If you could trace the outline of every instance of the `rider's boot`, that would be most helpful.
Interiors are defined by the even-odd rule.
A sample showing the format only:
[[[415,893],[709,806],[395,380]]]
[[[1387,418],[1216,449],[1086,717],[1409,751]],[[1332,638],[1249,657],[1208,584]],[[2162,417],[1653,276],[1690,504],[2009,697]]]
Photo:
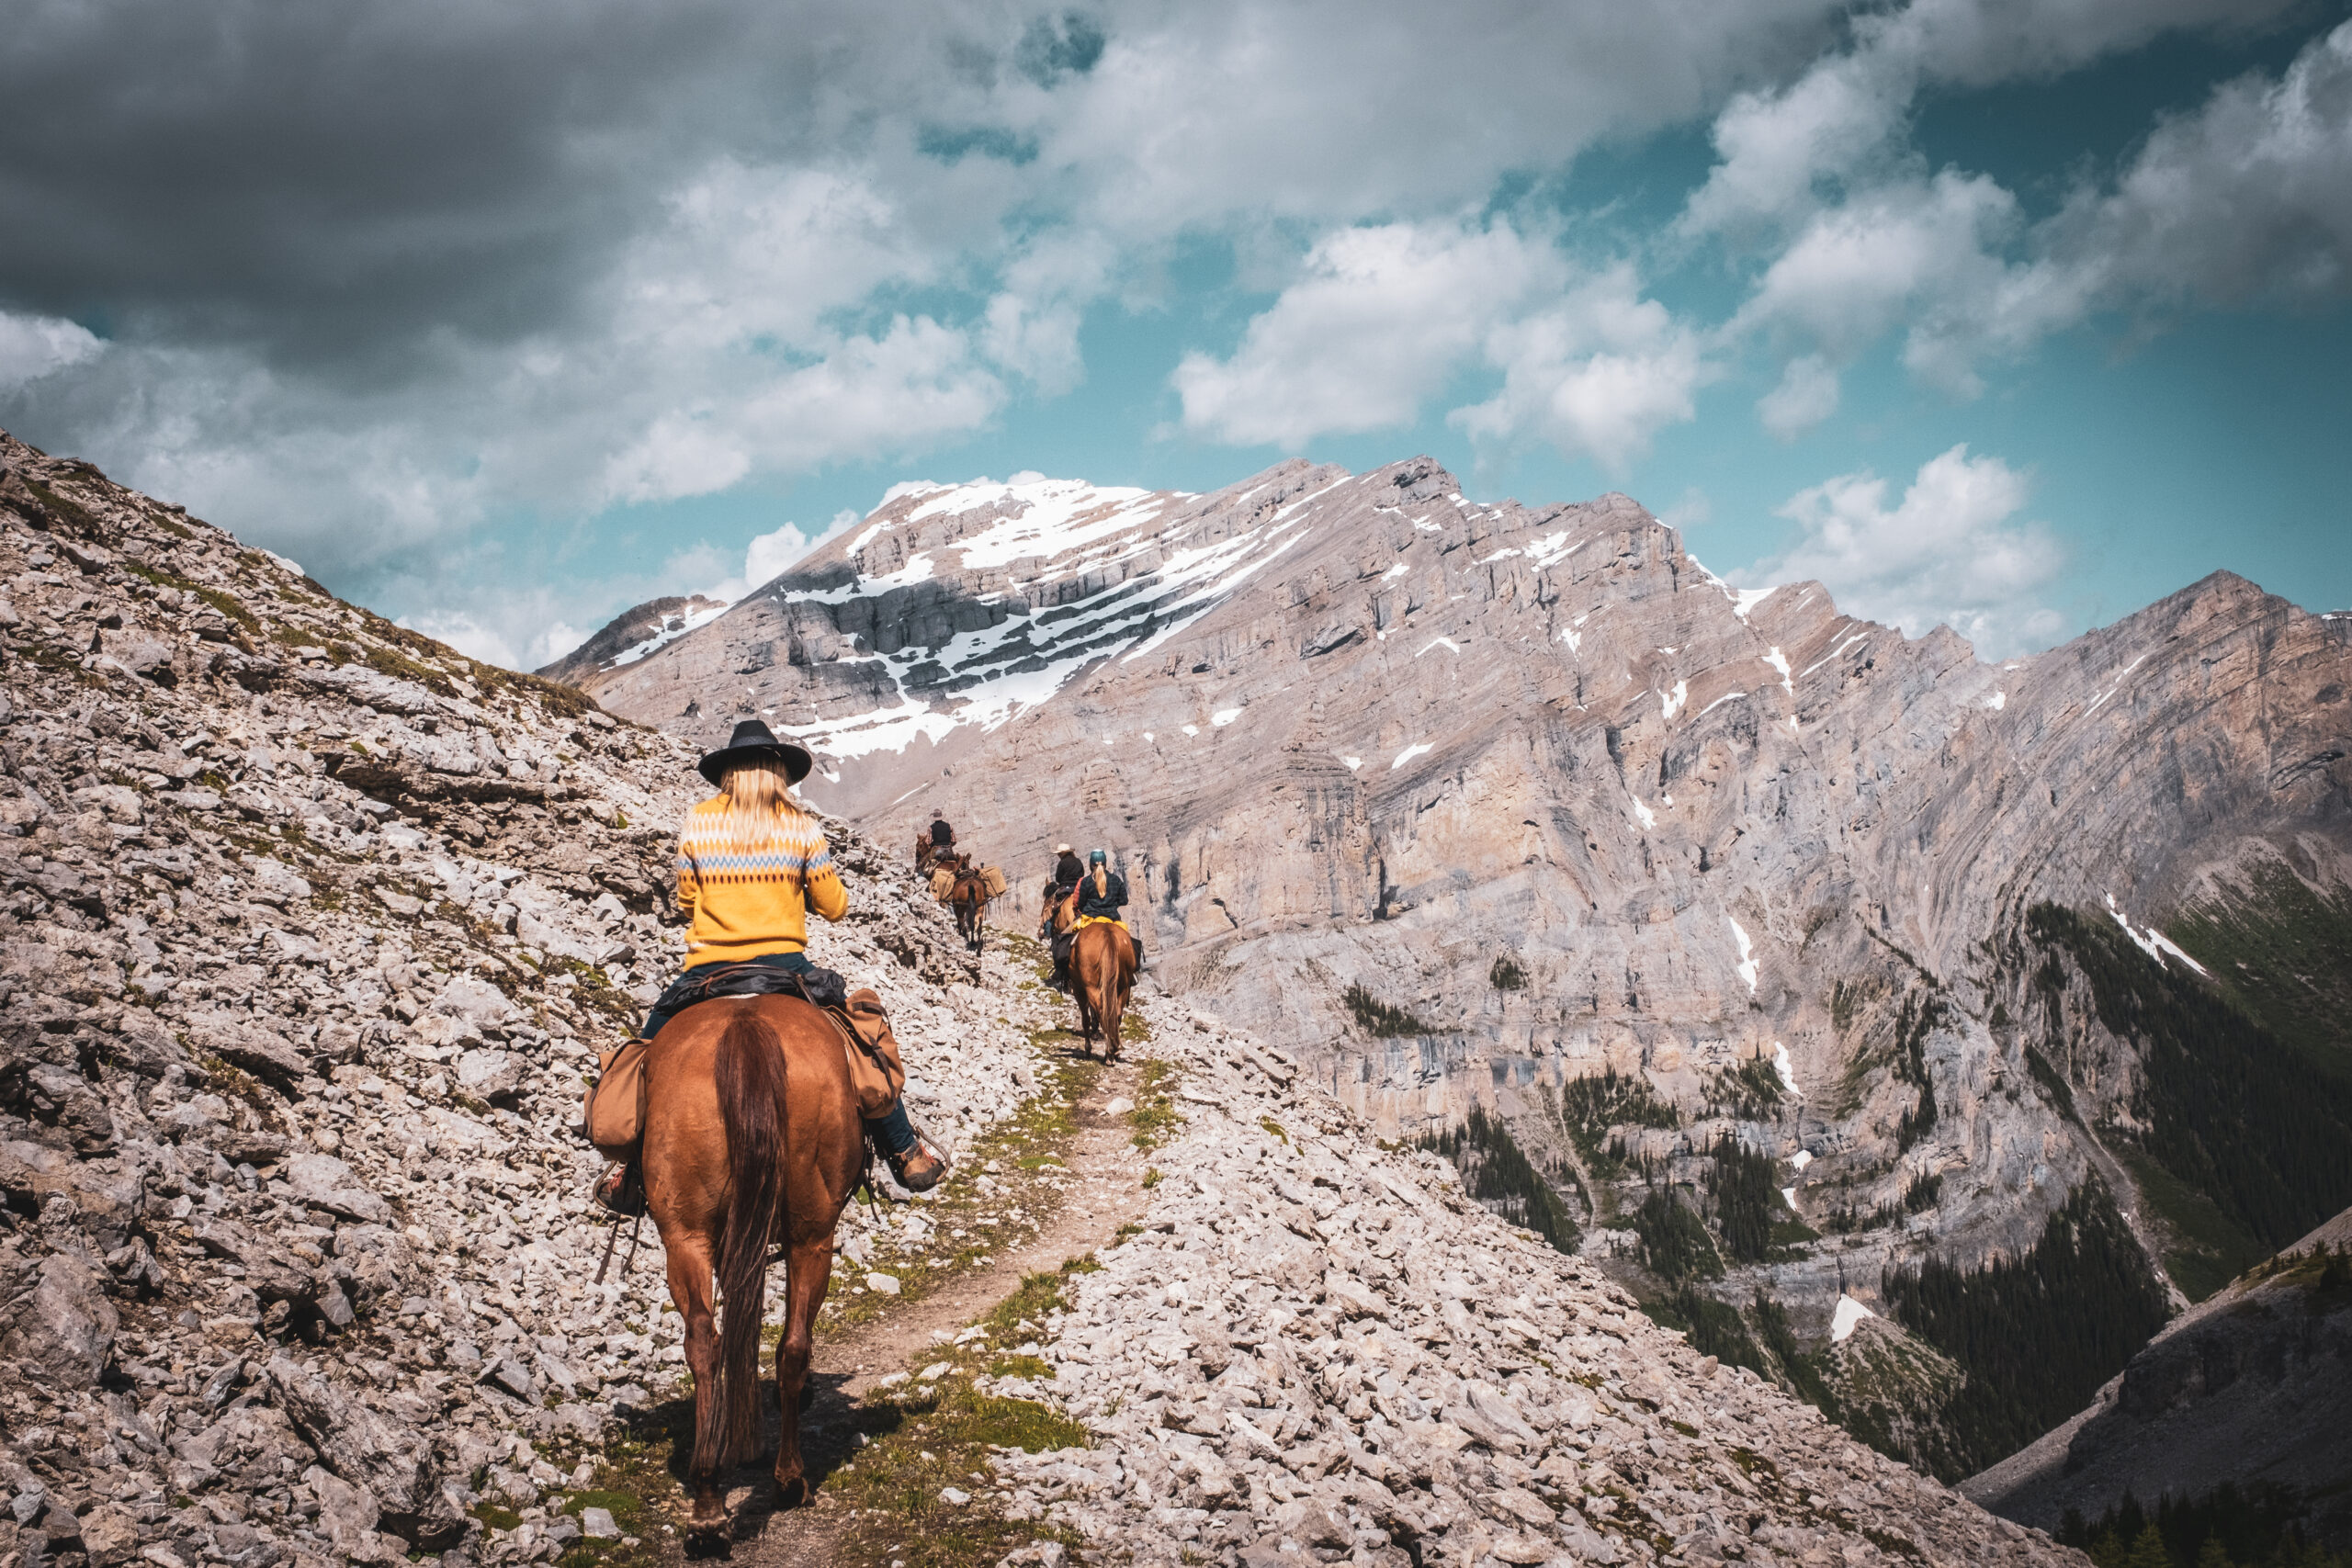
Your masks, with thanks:
[[[901,1103],[882,1116],[867,1119],[866,1127],[879,1146],[897,1183],[909,1191],[922,1192],[938,1185],[951,1168],[944,1152],[912,1126]]]
[[[618,1217],[636,1218],[646,1212],[646,1197],[639,1165],[633,1161],[612,1163],[595,1183],[592,1196],[597,1205]]]

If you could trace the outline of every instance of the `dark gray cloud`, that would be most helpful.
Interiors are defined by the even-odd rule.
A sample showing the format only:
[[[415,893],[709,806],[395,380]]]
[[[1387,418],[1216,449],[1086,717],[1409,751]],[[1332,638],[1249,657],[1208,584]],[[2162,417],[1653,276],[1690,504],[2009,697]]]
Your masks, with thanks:
[[[720,153],[753,160],[841,154],[861,115],[858,85],[887,91],[876,71],[912,73],[905,34],[878,38],[881,8],[721,3],[400,4],[349,6],[263,0],[190,6],[171,0],[20,6],[0,44],[0,307],[91,321],[112,335],[253,346],[272,361],[336,377],[430,355],[434,333],[504,342],[562,324],[617,248],[646,227],[664,192]]]

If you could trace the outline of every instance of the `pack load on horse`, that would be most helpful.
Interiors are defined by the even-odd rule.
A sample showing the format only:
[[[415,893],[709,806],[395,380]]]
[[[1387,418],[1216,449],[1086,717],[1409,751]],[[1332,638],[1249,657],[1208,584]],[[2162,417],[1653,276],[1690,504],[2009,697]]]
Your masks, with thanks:
[[[619,1163],[598,1185],[597,1201],[623,1213],[650,1213],[660,1232],[696,1393],[690,1530],[707,1534],[727,1522],[722,1475],[757,1444],[757,1361],[771,1246],[781,1247],[788,1269],[786,1325],[776,1357],[782,1435],[775,1467],[780,1506],[793,1506],[808,1494],[797,1430],[817,1310],[828,1287],[836,1220],[876,1150],[903,1187],[932,1188],[947,1170],[945,1156],[910,1124],[900,1098],[906,1075],[878,996],[807,960],[807,909],[838,921],[848,901],[820,825],[790,795],[812,766],[808,751],[750,719],[697,767],[722,793],[693,808],[681,834],[678,897],[690,920],[685,969],[650,1010],[638,1036],[610,1055],[584,1108],[590,1140]],[[714,1315],[714,1275],[724,1314]]]
[[[976,865],[970,853],[944,853],[933,861],[929,885],[934,899],[950,907],[958,930],[969,951],[977,953],[982,949],[986,905],[1007,890],[1009,884],[1004,873],[994,865]]]
[[[1106,852],[1097,848],[1090,852],[1088,869],[1078,884],[1075,897],[1064,907],[1071,911],[1072,934],[1069,967],[1084,1041],[1102,1040],[1105,1063],[1117,1060],[1125,1011],[1143,957],[1142,947],[1118,912],[1129,899],[1123,877],[1108,869]]]

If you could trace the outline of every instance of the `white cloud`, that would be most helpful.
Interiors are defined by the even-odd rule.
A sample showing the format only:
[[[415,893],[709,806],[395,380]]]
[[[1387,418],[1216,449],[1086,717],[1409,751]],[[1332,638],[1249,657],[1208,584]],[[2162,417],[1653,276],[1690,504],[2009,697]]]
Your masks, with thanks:
[[[818,363],[794,368],[786,359],[750,372],[715,365],[703,367],[716,386],[682,389],[678,403],[656,414],[639,436],[607,460],[595,502],[637,503],[718,492],[755,473],[804,471],[835,461],[914,449],[933,439],[977,428],[999,411],[1005,393],[1001,380],[974,360],[967,334],[931,319],[899,317],[878,336],[854,336],[827,342]]]
[[[1658,429],[1693,418],[1695,389],[1718,372],[1703,354],[1700,338],[1656,300],[1640,298],[1639,280],[1630,265],[1621,264],[1576,286],[1555,304],[1489,330],[1485,355],[1504,372],[1504,386],[1486,402],[1455,410],[1448,419],[1480,443],[1508,449],[1543,440],[1567,456],[1589,456],[1616,472],[1645,453]]]
[[[1317,243],[1302,264],[1302,276],[1250,322],[1229,358],[1188,355],[1172,377],[1190,432],[1235,444],[1275,443],[1294,451],[1318,435],[1400,427],[1419,419],[1423,405],[1465,369],[1481,363],[1503,375],[1495,395],[1448,415],[1483,446],[1507,450],[1542,442],[1618,470],[1643,452],[1659,427],[1692,418],[1694,389],[1715,373],[1698,335],[1642,292],[1630,263],[1580,277],[1552,240],[1497,221],[1487,224],[1393,224],[1340,231]]]
[[[747,547],[743,574],[747,582],[754,587],[763,584],[781,573],[808,551],[810,542],[797,526],[787,524],[773,531],[754,537]]]
[[[813,536],[789,522],[748,541],[739,570],[727,572],[720,563],[724,558],[716,547],[703,543],[671,557],[658,573],[663,593],[697,593],[733,604],[771,582],[822,543],[860,520],[864,514],[853,509],[842,509]]]
[[[1294,450],[1318,434],[1365,431],[1408,424],[1500,322],[1537,293],[1556,289],[1566,280],[1566,263],[1546,241],[1525,239],[1509,225],[1394,223],[1338,231],[1317,243],[1302,265],[1303,276],[1250,323],[1235,354],[1223,362],[1201,354],[1187,355],[1172,376],[1187,430],[1238,445],[1272,442]]]
[[[1820,423],[1835,412],[1840,399],[1840,372],[1822,355],[1810,353],[1788,361],[1779,384],[1757,402],[1759,417],[1768,431],[1782,440],[1790,440]]]
[[[1098,232],[1062,232],[1035,240],[1003,269],[1001,290],[988,300],[978,335],[983,351],[994,364],[1030,381],[1040,395],[1056,396],[1072,389],[1083,380],[1084,368],[1079,336],[1085,307],[1104,292],[1116,267],[1116,255],[1107,237]]]
[[[104,343],[76,322],[58,318],[15,314],[0,310],[0,390],[12,390],[52,373],[96,356],[104,350]]]
[[[584,643],[590,634],[581,630],[561,620],[556,620],[540,628],[530,639],[527,655],[534,668],[543,667],[561,658]]]
[[[2053,74],[2178,27],[2255,25],[2284,8],[2282,0],[2241,6],[2218,0],[2098,1],[2022,9],[1971,0],[1915,0],[1914,5],[1859,18],[1851,49],[1824,58],[1789,86],[1738,95],[1715,119],[1718,162],[1680,216],[1681,234],[1764,245],[1770,260],[1725,335],[1761,334],[1790,358],[1781,388],[1758,405],[1766,428],[1786,439],[1834,409],[1835,372],[1892,331],[1904,333],[1904,363],[1923,380],[1961,396],[1975,395],[1985,361],[2014,357],[2098,311],[2261,297],[2326,298],[2352,289],[2352,22],[2307,46],[2280,81],[2254,75],[2221,86],[2199,110],[2160,125],[2109,188],[2086,184],[2055,218],[2030,225],[2013,194],[1989,176],[1951,167],[1931,173],[1905,134],[1912,103],[1924,85]]]
[[[1800,539],[1787,552],[1752,567],[1749,575],[1758,581],[1821,581],[1847,613],[1896,626],[1914,637],[1942,623],[1970,638],[1982,657],[1995,658],[2050,645],[2064,629],[2060,616],[2032,597],[2055,580],[2064,564],[2064,551],[2040,523],[2012,521],[2027,503],[2029,480],[1996,457],[1972,457],[1961,444],[1925,463],[1895,505],[1887,505],[1888,482],[1866,471],[1840,475],[1796,494],[1779,512],[1800,526]]]
[[[1889,68],[1881,56],[1873,53],[1832,57],[1782,89],[1738,94],[1716,118],[1713,137],[1721,160],[1688,202],[1679,226],[1689,235],[1725,232],[1736,238],[1799,220],[1819,205],[1818,189],[1827,182],[1847,179],[1883,156],[1905,118],[1915,84],[1910,71]]]
[[[508,669],[526,668],[518,658],[508,628],[488,625],[471,613],[428,613],[398,619],[399,625],[435,638],[478,661]]]
[[[2198,111],[2165,121],[2153,132],[2110,193],[2083,192],[2049,227],[2049,247],[2066,264],[2097,278],[2103,298],[2120,303],[2232,303],[2263,296],[2307,302],[2352,293],[2352,20],[2306,46],[2278,81],[2254,73],[2219,87]]]

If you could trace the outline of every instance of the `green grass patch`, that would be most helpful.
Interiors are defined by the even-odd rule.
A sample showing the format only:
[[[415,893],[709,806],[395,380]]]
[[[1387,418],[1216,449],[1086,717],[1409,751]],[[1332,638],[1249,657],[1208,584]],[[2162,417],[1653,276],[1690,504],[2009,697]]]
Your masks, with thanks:
[[[1076,1105],[1101,1079],[1103,1065],[1069,1051],[1051,1049],[1052,1037],[1069,1038],[1064,1031],[1044,1031],[1031,1036],[1040,1050],[1040,1089],[967,1147],[933,1203],[909,1206],[931,1224],[927,1235],[903,1257],[880,1252],[866,1267],[836,1267],[819,1319],[819,1332],[836,1332],[879,1318],[893,1310],[893,1303],[920,1301],[950,1280],[1029,1238],[1059,1198],[1049,1179],[1067,1172],[1066,1150],[1079,1130]],[[865,1290],[862,1283],[868,1270],[892,1275],[900,1284],[897,1295]],[[993,1192],[982,1192],[978,1179],[993,1163]]]
[[[979,1376],[1040,1378],[1051,1371],[1042,1358],[1008,1351],[1040,1332],[1039,1324],[1069,1305],[1068,1288],[1075,1278],[1101,1268],[1091,1257],[1068,1259],[1057,1269],[1035,1272],[974,1324],[984,1334],[964,1345],[940,1345],[919,1351],[906,1365],[910,1374],[944,1361],[949,1369],[933,1382],[906,1382],[866,1404],[871,1442],[837,1469],[826,1483],[831,1495],[854,1513],[832,1557],[834,1563],[872,1568],[899,1560],[911,1568],[942,1568],[989,1563],[1035,1540],[1079,1543],[1057,1527],[1009,1520],[989,1461],[992,1449],[1037,1452],[1089,1446],[1085,1428],[1045,1404],[985,1392]],[[943,1495],[950,1487],[967,1495],[960,1505]]]
[[[523,1522],[520,1514],[501,1504],[487,1499],[474,1504],[467,1512],[491,1529],[512,1531]]]
[[[1126,1114],[1135,1131],[1131,1143],[1136,1148],[1148,1151],[1163,1145],[1183,1121],[1177,1109],[1173,1091],[1182,1073],[1174,1064],[1158,1059],[1147,1059],[1140,1064],[1139,1081],[1135,1108]]]

